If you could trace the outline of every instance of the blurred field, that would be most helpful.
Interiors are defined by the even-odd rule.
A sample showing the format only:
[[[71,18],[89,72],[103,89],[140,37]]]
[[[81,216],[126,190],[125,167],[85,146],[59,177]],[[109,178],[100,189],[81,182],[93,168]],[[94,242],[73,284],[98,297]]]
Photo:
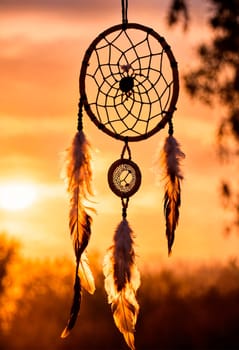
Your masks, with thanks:
[[[76,349],[85,350],[122,350],[127,349],[122,336],[115,327],[103,285],[103,277],[101,271],[101,264],[96,254],[92,262],[97,288],[94,296],[83,294],[81,311],[77,323],[70,336],[61,340],[60,335],[67,321],[71,304],[74,267],[70,261],[64,259],[60,260],[54,260],[34,261],[25,259],[20,255],[17,242],[12,241],[5,235],[0,235],[0,350],[72,350]],[[221,349],[226,350],[239,349],[239,264],[235,261],[230,261],[227,266],[203,266],[195,268],[190,268],[183,265],[177,267],[177,272],[164,268],[155,274],[146,273],[142,271],[142,281],[138,296],[141,308],[136,331],[136,349],[141,350],[169,350],[185,349],[202,350]]]

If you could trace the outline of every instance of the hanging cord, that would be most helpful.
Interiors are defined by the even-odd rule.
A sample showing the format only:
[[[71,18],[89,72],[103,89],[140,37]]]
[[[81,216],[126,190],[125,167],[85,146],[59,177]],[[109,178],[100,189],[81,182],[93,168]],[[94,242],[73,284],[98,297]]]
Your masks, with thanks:
[[[77,130],[79,131],[83,130],[82,118],[83,116],[83,100],[81,97],[78,104],[78,119]]]
[[[121,199],[122,207],[122,217],[125,219],[127,216],[127,211],[129,199],[128,197],[126,198],[122,197]],[[121,155],[121,159],[123,159],[127,151],[128,155],[128,159],[131,160],[131,152],[128,144],[128,140],[126,138],[125,142]]]
[[[131,160],[131,152],[128,144],[128,140],[126,138],[125,143],[125,144],[122,151],[121,155],[121,159],[123,159],[126,152],[127,150],[128,155],[128,159]]]
[[[170,119],[168,123],[169,129],[168,130],[168,134],[172,136],[174,132],[172,119]]]
[[[122,23],[123,25],[127,25],[128,21],[127,17],[128,5],[128,0],[121,0],[122,6]]]
[[[123,198],[122,196],[121,200],[122,206],[122,217],[125,219],[127,216],[127,211],[129,199],[127,196],[127,198]]]

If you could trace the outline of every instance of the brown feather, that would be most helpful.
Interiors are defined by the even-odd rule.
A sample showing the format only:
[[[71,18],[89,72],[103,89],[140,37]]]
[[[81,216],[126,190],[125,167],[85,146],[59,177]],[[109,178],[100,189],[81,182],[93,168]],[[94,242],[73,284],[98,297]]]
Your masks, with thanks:
[[[85,206],[85,202],[92,193],[91,184],[92,176],[91,165],[90,163],[91,159],[89,149],[89,144],[82,130],[76,133],[71,146],[68,151],[66,165],[66,175],[67,187],[70,197],[69,226],[73,244],[76,260],[76,271],[74,289],[74,295],[69,320],[66,327],[62,332],[61,337],[66,337],[74,326],[80,309],[81,299],[81,287],[83,286],[89,293],[93,293],[95,289],[94,280],[87,260],[82,255],[88,245],[91,234],[91,224],[92,220],[91,216],[87,213],[87,209],[92,209]]]
[[[180,150],[180,146],[176,139],[171,135],[166,138],[161,158],[165,174],[164,173],[165,183],[164,208],[164,212],[166,221],[166,235],[168,242],[168,253],[171,254],[172,247],[174,240],[175,234],[175,230],[178,223],[179,217],[179,210],[181,203],[181,187],[180,182],[183,178],[180,168],[180,163],[181,159],[185,157],[184,153]]]
[[[69,334],[71,330],[74,326],[77,319],[78,314],[80,309],[81,299],[81,286],[80,279],[77,274],[75,278],[74,291],[74,295],[70,313],[70,317],[68,321],[67,325],[61,334],[61,338],[66,338]]]
[[[69,223],[70,231],[73,242],[77,262],[79,262],[81,255],[87,246],[91,235],[91,224],[92,218],[87,212],[83,202],[87,200],[89,195],[92,195],[91,182],[92,178],[92,174],[90,162],[91,161],[89,149],[89,144],[85,137],[84,133],[81,131],[77,132],[73,140],[71,148],[68,151],[67,177],[68,183],[68,191],[70,195],[70,202]]]
[[[128,281],[130,281],[131,275],[131,268],[134,263],[135,255],[134,251],[132,247],[133,242],[132,235],[132,231],[128,224],[127,220],[122,220],[117,229],[114,236],[114,247],[113,251],[114,257],[113,256],[114,266],[114,280],[118,291],[121,291],[125,286]]]
[[[167,183],[165,187],[164,204],[164,212],[166,220],[166,234],[168,242],[168,254],[170,254],[173,243],[174,242],[175,230],[178,223],[179,217],[179,208],[181,204],[180,182],[178,178],[176,176],[174,179]]]
[[[135,326],[139,310],[139,306],[135,296],[140,284],[140,275],[135,263],[135,253],[133,247],[132,231],[128,224],[127,220],[124,218],[117,228],[114,237],[114,245],[109,250],[105,257],[104,262],[103,270],[105,277],[105,288],[108,295],[108,301],[111,306],[114,319],[116,325],[124,337],[126,342],[131,350],[135,350],[134,341],[134,336]]]

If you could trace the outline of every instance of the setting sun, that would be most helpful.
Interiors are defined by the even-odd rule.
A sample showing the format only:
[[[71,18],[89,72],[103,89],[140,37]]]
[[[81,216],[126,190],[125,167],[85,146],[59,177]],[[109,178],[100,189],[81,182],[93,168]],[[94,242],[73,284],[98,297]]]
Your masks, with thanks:
[[[31,184],[21,183],[6,183],[8,184],[4,184],[0,185],[0,208],[7,210],[13,211],[22,210],[28,207],[35,201],[36,197],[36,191],[35,187]]]

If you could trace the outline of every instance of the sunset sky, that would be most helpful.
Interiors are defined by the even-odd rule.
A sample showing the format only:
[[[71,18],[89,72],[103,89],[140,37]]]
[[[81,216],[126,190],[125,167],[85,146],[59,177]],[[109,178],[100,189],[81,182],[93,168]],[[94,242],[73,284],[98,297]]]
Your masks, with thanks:
[[[95,37],[105,29],[121,22],[121,1],[83,0],[53,1],[27,0],[0,0],[0,124],[1,130],[0,153],[0,229],[23,241],[23,253],[32,257],[61,256],[73,256],[68,226],[68,199],[64,182],[60,177],[63,152],[70,144],[77,127],[78,81],[79,73],[84,52]],[[182,207],[172,255],[168,260],[163,213],[163,184],[158,185],[153,170],[153,162],[167,134],[167,129],[144,141],[131,144],[132,159],[140,166],[143,179],[139,192],[129,200],[128,219],[136,235],[136,248],[142,265],[166,263],[172,264],[179,259],[191,262],[225,261],[238,255],[239,235],[224,236],[222,231],[228,217],[220,204],[219,187],[221,178],[234,172],[233,166],[222,166],[216,155],[216,128],[223,112],[219,108],[210,109],[191,99],[184,93],[182,84],[174,120],[175,136],[179,141],[186,156],[183,166],[184,180],[182,188]],[[107,171],[112,162],[119,158],[122,148],[122,143],[104,134],[95,127],[84,113],[84,129],[93,147],[94,186],[96,207],[89,252],[99,251],[102,255],[111,244],[114,231],[121,218],[121,202],[110,190],[107,183]],[[149,26],[166,38],[172,49],[178,62],[181,77],[194,63],[194,50],[197,43],[210,36],[206,25],[205,10],[200,1],[190,1],[192,22],[188,32],[184,32],[180,26],[173,29],[166,26],[166,14],[170,1],[147,0],[129,0],[128,18],[130,22],[136,22]],[[4,189],[9,189],[14,188],[12,201],[10,193],[5,200]],[[24,203],[17,205],[19,198],[26,198]]]

